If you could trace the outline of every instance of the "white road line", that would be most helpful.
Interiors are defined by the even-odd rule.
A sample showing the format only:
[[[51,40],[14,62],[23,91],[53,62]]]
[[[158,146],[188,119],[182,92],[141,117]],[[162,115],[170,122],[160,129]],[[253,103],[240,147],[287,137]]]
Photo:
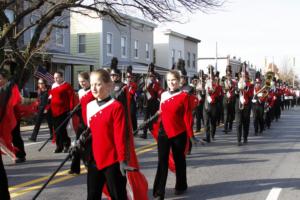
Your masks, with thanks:
[[[268,200],[277,200],[279,196],[282,189],[283,188],[272,188],[267,198],[265,199]]]
[[[38,142],[28,143],[24,144],[24,146],[29,146],[37,144],[44,143],[44,141],[40,141],[42,142]]]

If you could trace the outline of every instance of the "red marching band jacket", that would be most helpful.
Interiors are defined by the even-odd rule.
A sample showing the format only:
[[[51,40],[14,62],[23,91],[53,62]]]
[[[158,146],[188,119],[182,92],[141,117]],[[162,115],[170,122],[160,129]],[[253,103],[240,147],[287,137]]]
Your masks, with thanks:
[[[117,162],[125,161],[125,118],[124,109],[118,101],[112,99],[108,101],[108,102],[101,106],[98,106],[96,99],[87,104],[87,117],[88,127],[90,127],[92,135],[92,146],[94,158],[98,169],[101,170]]]
[[[131,166],[137,169],[137,171],[127,172],[127,176],[128,184],[126,188],[128,199],[131,200],[148,199],[147,193],[148,189],[148,183],[144,175],[139,170],[139,166],[138,161],[134,147],[135,147],[133,137],[131,123],[127,127],[125,117],[130,118],[130,113],[124,113],[125,110],[122,104],[116,100],[112,99],[109,102],[99,107],[95,100],[91,101],[87,106],[86,116],[88,125],[90,127],[92,134],[92,146],[96,162],[98,169],[102,169],[106,166],[122,161],[126,160],[129,166]],[[125,88],[127,99],[127,106],[130,106],[130,96],[128,88]],[[103,191],[106,195],[110,199],[107,187],[104,187]],[[125,131],[129,131],[128,138],[126,138]],[[129,160],[127,160],[127,155],[129,155]],[[128,130],[125,128],[128,127]]]
[[[254,96],[257,96],[258,99],[258,102],[256,102],[257,100],[255,99],[251,101],[254,103],[264,103],[267,99],[267,97],[264,97],[264,93],[260,92],[261,93],[256,93],[260,91],[258,90],[261,90],[262,87],[254,87]]]
[[[237,83],[235,79],[230,79],[232,80],[229,80],[231,84],[231,86],[230,86],[228,91],[225,92],[224,90],[223,95],[225,96],[227,96],[225,97],[229,100],[227,101],[233,101],[234,99],[234,94],[236,86]]]
[[[276,93],[272,90],[270,90],[268,95],[266,101],[269,107],[272,108],[275,104],[276,98],[277,100]]]
[[[131,97],[135,97],[133,96],[136,94],[137,88],[138,88],[136,83],[132,81],[131,82],[127,84],[129,95],[130,93]]]
[[[242,95],[240,95],[239,99],[240,103],[244,105],[248,105],[253,96],[254,90],[253,84],[252,84],[248,81],[246,81],[246,86],[244,90],[242,91]]]
[[[208,102],[208,103],[213,104],[215,104],[219,96],[221,95],[222,91],[222,87],[219,87],[219,85],[214,83],[213,82],[212,87],[213,88],[207,87],[208,94],[205,95],[207,95],[206,98]]]
[[[146,89],[146,96],[148,100],[155,98],[159,99],[162,92],[163,91],[158,80],[155,81],[151,84],[148,85]]]
[[[56,117],[66,112],[68,112],[73,109],[78,101],[78,99],[76,99],[76,96],[74,91],[72,87],[69,83],[65,82],[59,85],[56,83],[53,84],[51,89],[49,98],[51,99],[50,106],[52,112],[52,116],[55,117]]]
[[[5,108],[5,116],[0,123],[0,146],[4,153],[14,160],[15,158],[15,154],[18,149],[12,145],[12,131],[15,127],[17,125],[17,121],[19,121],[22,117],[26,117],[31,116],[37,112],[38,111],[37,104],[38,106],[37,101],[27,105],[20,104],[22,103],[22,98],[17,85],[15,84],[14,84],[11,90],[11,94],[8,100],[7,104]],[[1,154],[1,149],[0,152]]]

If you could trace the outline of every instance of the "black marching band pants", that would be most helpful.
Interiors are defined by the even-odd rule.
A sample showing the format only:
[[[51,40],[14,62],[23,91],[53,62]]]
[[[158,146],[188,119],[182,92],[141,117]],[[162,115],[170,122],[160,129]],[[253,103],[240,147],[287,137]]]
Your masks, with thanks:
[[[217,117],[217,105],[215,104],[208,104],[208,108],[204,108],[203,113],[204,111],[204,125],[206,134],[206,138],[207,142],[210,142],[212,136],[212,139],[214,139],[216,131]]]
[[[5,169],[4,170],[4,165],[2,160],[2,156],[0,152],[0,191],[1,199],[6,200],[10,200],[10,197],[8,189],[8,181]]]
[[[133,96],[130,104],[130,109],[131,119],[133,132],[135,132],[137,129],[137,108],[136,101],[134,97]]]
[[[71,141],[67,133],[66,126],[67,128],[68,121],[66,121],[55,134],[56,134],[56,146],[57,150],[63,150],[64,147],[68,148],[71,144]],[[56,117],[53,117],[53,124],[55,131],[61,124],[61,123],[65,121],[65,120],[68,116],[68,112],[66,112]]]
[[[238,142],[241,142],[242,135],[245,142],[246,142],[248,138],[249,131],[250,119],[250,111],[251,109],[249,105],[245,105],[243,109],[240,109],[238,105],[239,105],[239,101],[237,99],[236,104],[237,104],[236,111],[236,120],[237,132],[237,136]]]
[[[17,123],[15,128],[13,129],[12,134],[13,138],[12,136],[12,142],[15,147],[17,147],[18,151],[17,149],[15,156],[16,155],[17,158],[25,158],[26,156],[24,145],[24,142],[21,136],[20,127],[20,120],[17,120]]]
[[[227,98],[223,98],[224,117],[224,129],[226,134],[228,130],[232,130],[232,127],[234,119],[234,102],[232,101],[228,101],[227,103]]]
[[[253,105],[253,109],[254,125],[255,135],[259,134],[258,133],[258,130],[261,134],[263,132],[264,126],[264,104],[262,103],[258,103],[258,102],[254,104]]]
[[[107,185],[108,191],[110,195],[112,200],[127,200],[126,185],[126,177],[122,176],[120,169],[120,166],[118,162],[107,167],[101,170],[98,170],[95,164],[96,163],[91,162],[88,167],[87,182],[87,189],[88,195],[87,200],[100,200],[102,196],[102,192],[105,182]]]
[[[201,130],[201,120],[203,120],[203,103],[201,103],[197,106],[196,107],[194,111],[194,115],[196,119],[196,132],[200,132]]]
[[[175,189],[180,191],[187,190],[186,165],[185,151],[187,140],[187,136],[186,131],[172,138],[168,138],[164,131],[160,131],[158,137],[157,145],[158,147],[158,165],[154,183],[153,192],[154,197],[160,196],[160,197],[164,198],[167,179],[168,173],[168,166],[170,149],[172,149],[173,156],[175,164],[176,172],[176,182]]]
[[[49,111],[46,113],[44,113],[44,109],[39,109],[37,117],[34,128],[33,133],[32,131],[31,139],[36,140],[38,134],[40,129],[41,124],[44,118],[46,118],[48,126],[50,132],[50,136],[52,139],[53,133],[53,126],[52,119],[51,110],[47,110]]]
[[[144,120],[145,121],[151,117],[157,112],[159,108],[159,104],[160,104],[158,100],[154,98],[153,98],[149,100],[148,101],[148,102],[145,113]],[[145,132],[142,134],[147,135],[147,132],[148,128],[151,132],[152,127],[152,122],[151,122],[147,124],[146,125],[144,128],[143,132]]]

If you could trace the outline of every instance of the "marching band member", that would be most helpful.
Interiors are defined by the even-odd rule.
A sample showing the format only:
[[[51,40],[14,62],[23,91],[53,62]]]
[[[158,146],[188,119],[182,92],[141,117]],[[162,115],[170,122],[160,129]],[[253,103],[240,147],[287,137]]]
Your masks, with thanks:
[[[196,95],[196,91],[195,88],[188,84],[187,77],[187,73],[185,69],[185,64],[184,60],[180,59],[179,60],[177,64],[177,70],[179,71],[180,75],[180,90],[188,94],[189,104],[190,111],[192,114],[194,110],[197,106],[199,102],[199,101]],[[194,143],[198,142],[198,141],[193,134],[193,136],[191,138],[192,141],[189,141],[189,149],[188,154],[192,153],[191,152],[193,142]],[[193,119],[192,121],[191,127],[193,131]],[[202,143],[203,145],[203,141],[201,141]]]
[[[112,87],[112,82],[109,73],[102,69],[100,69],[91,73],[91,91],[95,99],[87,104],[87,117],[88,127],[90,128],[92,136],[92,148],[93,156],[96,164],[90,163],[88,169],[88,200],[101,199],[103,186],[106,182],[111,199],[122,200],[127,199],[126,186],[126,179],[125,172],[128,166],[125,162],[126,147],[125,146],[125,113],[124,108],[121,103],[114,99],[112,99],[110,95]]]
[[[250,106],[252,95],[253,97],[253,89],[249,80],[249,76],[248,72],[246,68],[247,64],[243,63],[240,69],[240,75],[237,90],[237,95],[238,100],[236,102],[236,117],[237,131],[237,135],[238,145],[241,146],[242,144],[241,139],[243,135],[243,140],[244,144],[248,142],[249,127],[250,121],[250,114],[251,106]]]
[[[78,74],[78,82],[81,88],[78,92],[79,99],[81,107],[77,112],[80,121],[78,130],[76,132],[76,140],[78,140],[83,131],[87,128],[86,108],[88,103],[94,99],[90,89],[89,74],[88,72],[82,72]],[[90,143],[84,145],[87,147],[85,148],[85,152],[74,152],[73,155],[71,164],[70,169],[68,173],[71,174],[80,174],[80,157],[82,157],[84,162],[87,163],[89,155],[88,156],[89,153]]]
[[[66,129],[67,125],[67,121],[64,120],[66,120],[70,111],[76,106],[75,103],[75,93],[71,85],[68,83],[64,81],[63,74],[62,72],[55,72],[54,75],[54,81],[55,81],[51,88],[50,93],[49,99],[51,100],[50,102],[50,106],[52,113],[53,120],[53,124],[55,131],[61,124],[61,128],[55,133],[56,137],[56,148],[53,153],[61,153],[63,150],[66,154],[67,153],[71,143],[70,137],[69,137]],[[65,123],[62,126],[61,123],[65,121]]]
[[[45,79],[41,78],[39,79],[38,80],[38,103],[39,101],[38,109],[38,113],[37,120],[35,123],[35,125],[33,131],[31,135],[28,139],[30,141],[36,142],[36,139],[39,132],[40,126],[44,118],[46,117],[50,135],[51,139],[53,136],[53,126],[51,112],[49,104],[48,95],[49,97],[49,91],[47,87],[47,83]]]
[[[234,92],[236,85],[235,87],[235,83],[232,79],[232,70],[230,65],[229,64],[226,68],[226,75],[225,79],[223,83],[223,91],[224,95],[223,99],[224,117],[224,128],[223,133],[224,131],[226,135],[230,130],[231,132],[232,128],[234,117],[234,108],[235,96]]]
[[[137,85],[134,81],[133,79],[134,79],[132,71],[132,66],[128,66],[126,76],[127,81],[126,82],[128,89],[128,90],[130,97],[129,102],[130,100],[130,106],[131,120],[133,131],[136,135],[137,125],[137,115],[136,117],[137,112],[136,97]]]
[[[147,200],[148,199],[147,195],[148,185],[147,181],[144,175],[138,170],[139,168],[138,160],[135,151],[134,147],[134,143],[132,131],[133,131],[131,121],[131,115],[130,111],[131,99],[130,87],[121,81],[120,76],[121,78],[121,72],[118,68],[118,62],[117,58],[113,58],[111,64],[111,69],[110,74],[112,82],[112,91],[111,96],[116,100],[123,106],[125,115],[125,139],[124,143],[125,149],[125,161],[130,167],[135,169],[135,171],[129,171],[127,175],[127,180],[130,186],[128,190],[127,194],[131,196],[129,199],[143,199]],[[103,191],[107,194],[106,190]]]
[[[147,105],[145,112],[144,121],[145,121],[156,114],[155,113],[159,110],[159,102],[160,94],[162,90],[159,82],[157,79],[155,69],[154,71],[155,66],[152,62],[149,66],[148,74],[146,80],[144,91],[146,97]],[[152,130],[152,123],[150,123],[144,127],[143,134],[139,136],[142,138],[145,139],[147,138],[147,132],[148,128],[151,132]]]
[[[206,135],[206,139],[203,140],[209,143],[211,142],[211,137],[214,141],[215,137],[217,118],[217,98],[219,97],[220,91],[218,90],[218,86],[214,81],[214,77],[213,66],[210,65],[208,68],[208,80],[206,81],[205,88],[206,94],[205,92],[204,112],[204,124]]]
[[[192,114],[189,105],[188,94],[180,90],[180,73],[176,70],[170,70],[166,76],[168,87],[168,91],[163,92],[161,96],[160,111],[160,117],[161,121],[160,126],[160,130],[157,137],[158,155],[158,164],[153,189],[153,196],[157,199],[164,199],[165,189],[168,173],[168,158],[170,153],[170,149],[172,150],[176,171],[176,177],[175,194],[178,195],[184,193],[187,189],[186,166],[186,160],[185,156],[189,138],[193,137],[193,131],[191,126],[192,120]]]
[[[195,109],[196,125],[196,132],[200,132],[201,130],[201,120],[203,123],[203,108],[205,96],[205,78],[203,70],[200,70],[199,73],[199,79],[196,85],[196,95],[198,99],[198,105]]]
[[[259,72],[257,72],[256,75],[256,79],[254,89],[254,96],[252,100],[253,106],[252,108],[253,112],[254,124],[255,136],[258,136],[258,130],[261,135],[264,129],[264,108],[266,99],[265,94],[265,90],[267,89],[262,89],[261,81]]]

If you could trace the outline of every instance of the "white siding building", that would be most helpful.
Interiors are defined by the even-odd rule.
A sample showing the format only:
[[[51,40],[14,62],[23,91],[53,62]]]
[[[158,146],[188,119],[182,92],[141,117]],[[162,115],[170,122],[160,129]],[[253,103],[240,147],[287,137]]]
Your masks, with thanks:
[[[167,69],[171,69],[172,65],[176,63],[180,58],[185,60],[185,66],[187,73],[188,77],[192,77],[193,75],[197,73],[197,65],[198,49],[198,45],[201,41],[198,39],[175,32],[169,29],[163,31],[155,31],[154,36],[154,47],[155,51],[154,56],[154,61],[156,65]]]

